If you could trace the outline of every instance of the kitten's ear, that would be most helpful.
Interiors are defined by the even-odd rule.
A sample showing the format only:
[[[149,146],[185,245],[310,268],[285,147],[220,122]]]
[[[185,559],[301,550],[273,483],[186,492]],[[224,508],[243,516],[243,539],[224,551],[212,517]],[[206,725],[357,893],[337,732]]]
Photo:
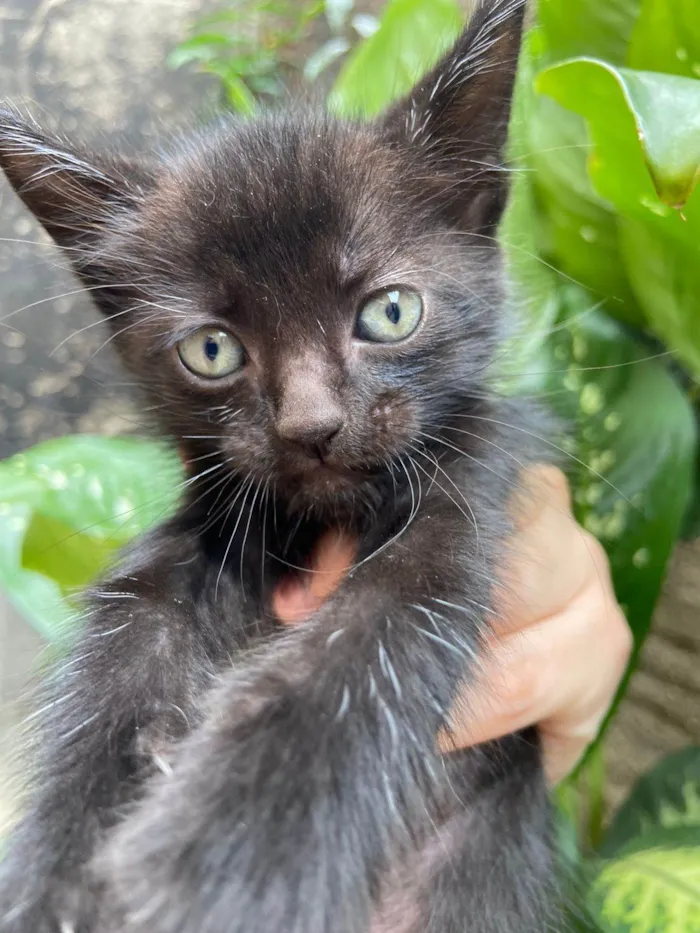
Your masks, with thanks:
[[[451,221],[464,228],[493,232],[505,205],[508,175],[502,167],[512,97],[525,15],[526,0],[481,0],[474,12],[468,26],[456,44],[404,99],[392,107],[384,117],[385,126],[394,140],[412,148],[421,164],[434,171],[436,182],[450,193],[446,205]]]
[[[0,167],[22,200],[59,245],[70,245],[80,241],[89,241],[118,209],[133,207],[144,190],[152,184],[150,173],[143,167],[126,159],[100,159],[79,151],[65,141],[48,137],[37,126],[10,110],[0,109]]]

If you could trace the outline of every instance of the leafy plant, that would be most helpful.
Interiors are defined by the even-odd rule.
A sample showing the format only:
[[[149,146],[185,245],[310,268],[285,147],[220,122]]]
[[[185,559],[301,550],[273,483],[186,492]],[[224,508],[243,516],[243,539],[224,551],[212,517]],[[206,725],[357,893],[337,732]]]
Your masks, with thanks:
[[[639,781],[613,820],[598,850],[585,861],[582,868],[590,880],[586,900],[590,919],[602,933],[688,933],[700,929],[700,748],[694,747],[668,757]]]
[[[215,75],[220,81],[225,102],[234,110],[244,115],[250,115],[255,111],[258,99],[275,99],[283,93],[286,79],[297,69],[298,56],[292,54],[301,42],[308,40],[319,18],[324,16],[330,36],[308,57],[303,67],[303,76],[311,82],[349,51],[355,38],[370,36],[377,26],[376,18],[366,13],[354,12],[355,0],[233,0],[216,13],[198,20],[192,36],[174,49],[167,62],[174,68],[194,64],[200,72]]]
[[[27,619],[50,641],[58,641],[71,633],[75,595],[113,560],[119,548],[169,514],[176,505],[183,471],[178,456],[162,446],[141,439],[76,436],[46,442],[0,463],[0,584]]]
[[[567,420],[570,429],[560,443],[568,457],[578,519],[602,540],[610,557],[617,593],[635,635],[635,661],[647,633],[669,559],[691,497],[697,437],[693,404],[700,375],[696,357],[700,349],[700,288],[693,282],[700,264],[700,197],[694,189],[700,165],[700,85],[690,50],[686,76],[650,73],[621,66],[630,58],[639,68],[648,49],[655,62],[663,59],[651,20],[661,18],[666,41],[679,43],[677,3],[652,0],[541,0],[537,17],[525,38],[511,132],[512,163],[521,170],[501,232],[523,318],[521,333],[499,360],[503,390],[544,394]],[[346,60],[329,100],[343,114],[372,114],[405,89],[462,27],[461,8],[454,0],[395,0],[388,4],[379,29]],[[699,30],[691,18],[688,46]]]

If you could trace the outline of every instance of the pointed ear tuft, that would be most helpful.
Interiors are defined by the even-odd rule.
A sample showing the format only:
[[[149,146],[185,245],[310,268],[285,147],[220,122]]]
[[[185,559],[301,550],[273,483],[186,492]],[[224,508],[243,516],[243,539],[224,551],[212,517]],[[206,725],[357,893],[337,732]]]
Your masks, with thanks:
[[[135,163],[122,159],[106,160],[84,154],[65,141],[47,136],[38,126],[9,109],[0,109],[0,166],[19,196],[59,245],[68,245],[94,235],[120,207],[133,206],[146,186],[152,183],[149,173]]]
[[[409,95],[393,107],[383,119],[392,140],[411,147],[424,167],[427,162],[434,169],[437,182],[444,175],[444,188],[449,186],[451,220],[464,228],[494,231],[507,198],[507,173],[502,166],[527,0],[481,0],[464,32],[455,45],[431,71],[417,84]]]

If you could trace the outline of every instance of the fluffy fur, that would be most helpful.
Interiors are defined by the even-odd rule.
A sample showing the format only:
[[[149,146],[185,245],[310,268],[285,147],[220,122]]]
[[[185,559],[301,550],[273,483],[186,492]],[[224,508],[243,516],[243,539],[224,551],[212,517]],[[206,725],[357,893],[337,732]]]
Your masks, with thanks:
[[[523,17],[522,3],[490,0],[478,9],[460,41],[408,97],[372,123],[358,123],[302,110],[241,122],[228,119],[161,156],[138,161],[85,153],[7,112],[0,114],[0,165],[24,201],[68,255],[112,329],[119,351],[190,466],[180,513],[127,551],[117,569],[86,597],[86,619],[72,656],[50,675],[41,721],[36,785],[0,868],[1,933],[445,933],[541,933],[555,917],[547,799],[536,735],[531,731],[473,750],[440,757],[435,743],[460,683],[474,673],[509,527],[506,509],[520,468],[537,454],[526,446],[529,411],[490,392],[489,371],[504,321],[502,273],[493,234],[507,193],[502,157]],[[358,563],[329,602],[304,626],[281,634],[271,614],[273,587],[305,564],[320,533],[340,525],[359,541]],[[362,342],[353,329],[367,297],[399,284],[423,296],[424,318],[415,333],[396,345]],[[247,351],[245,368],[222,381],[201,380],[182,367],[175,346],[199,327],[214,324],[236,335]]]

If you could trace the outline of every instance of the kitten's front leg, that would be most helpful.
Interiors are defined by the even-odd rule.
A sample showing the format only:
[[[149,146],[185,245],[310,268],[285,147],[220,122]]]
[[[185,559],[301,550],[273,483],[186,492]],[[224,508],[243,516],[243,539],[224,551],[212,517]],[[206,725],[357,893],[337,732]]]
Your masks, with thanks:
[[[216,696],[206,723],[184,744],[171,777],[163,777],[134,815],[118,830],[98,868],[111,885],[110,913],[104,917],[99,933],[366,933],[386,867],[421,845],[432,833],[435,821],[454,810],[457,801],[434,742],[461,680],[469,670],[478,643],[479,609],[490,599],[482,555],[462,547],[463,523],[445,515],[439,521],[415,522],[394,549],[360,568],[316,618],[234,671]],[[539,768],[525,778],[536,785],[532,796],[540,810],[520,812],[510,857],[491,867],[506,888],[526,866],[521,841],[530,833],[541,834],[542,783]],[[531,879],[519,933],[541,933],[548,866],[543,863]],[[466,896],[464,920],[475,933],[503,933],[489,922],[489,904]]]
[[[242,639],[243,627],[234,625],[235,611],[227,626],[213,626],[205,609],[193,603],[194,579],[200,588],[204,577],[203,561],[176,536],[169,538],[167,526],[142,544],[129,569],[88,597],[86,617],[77,644],[47,682],[43,708],[34,715],[37,723],[34,787],[28,796],[26,815],[6,841],[0,865],[0,933],[92,933],[93,895],[84,870],[99,839],[118,818],[120,809],[138,794],[141,780],[163,763],[160,739],[182,736],[196,715],[195,698],[210,686],[215,667]],[[223,587],[218,596],[223,602],[230,596]]]

